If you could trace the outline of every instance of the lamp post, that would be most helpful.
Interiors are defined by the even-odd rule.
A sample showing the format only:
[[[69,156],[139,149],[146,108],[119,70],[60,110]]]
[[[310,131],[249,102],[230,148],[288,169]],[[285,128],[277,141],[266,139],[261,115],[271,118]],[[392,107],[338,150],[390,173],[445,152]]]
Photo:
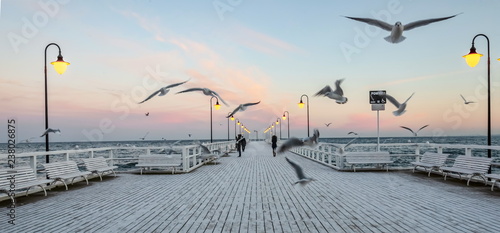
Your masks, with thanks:
[[[289,140],[290,133],[289,120],[290,120],[289,117],[289,112],[287,111],[286,110],[283,114],[282,119],[285,120],[287,119],[287,116],[284,114],[287,113],[288,117],[287,127],[288,129],[287,136]]]
[[[231,115],[231,116],[227,118],[228,132],[228,141],[230,141],[230,132],[229,119],[230,119],[234,121],[234,117]],[[228,115],[232,113],[230,112],[229,112]]]
[[[308,137],[310,136],[309,129],[309,97],[305,94],[303,94],[300,98],[300,102],[298,104],[299,108],[303,108],[304,106],[304,104],[302,100],[302,97],[307,97],[307,133]]]
[[[258,138],[258,131],[256,130],[253,131],[256,133],[256,141],[260,140]]]
[[[216,104],[214,106],[216,110],[219,110],[220,109],[220,105],[218,101],[218,98],[214,96],[213,95],[210,99],[210,141],[212,144],[213,140],[213,132],[212,115],[212,99],[215,98],[216,98]]]
[[[281,124],[280,125],[281,122],[281,118],[278,117],[276,121],[276,125],[278,125],[279,123],[280,127],[279,126],[280,130],[280,134],[278,135],[280,135],[279,139],[281,140],[282,137],[280,136],[282,135]]]
[[[49,46],[54,45],[58,48],[59,52],[57,59],[58,60],[50,63],[55,66],[54,67],[57,73],[62,74],[66,71],[67,65],[71,64],[69,63],[64,61],[62,56],[60,46],[55,43],[51,43],[46,46],[44,56],[44,67],[45,89],[45,129],[46,131],[49,127],[48,122],[48,105],[47,84],[47,50]],[[49,144],[49,136],[48,132],[45,136],[46,151],[50,151]],[[46,163],[49,163],[49,156],[47,153],[46,158]]]
[[[477,34],[473,39],[469,54],[463,56],[466,60],[467,64],[471,67],[473,67],[477,65],[479,61],[481,56],[484,56],[481,54],[476,53],[476,50],[474,46],[474,41],[478,36],[482,36],[486,38],[487,42],[487,50],[488,54],[487,63],[487,84],[488,82],[487,100],[488,104],[487,109],[488,115],[487,120],[488,118],[487,140],[488,146],[491,146],[491,109],[490,86],[490,50],[489,39],[486,35],[482,34]],[[491,158],[491,149],[488,149],[488,158]],[[491,168],[490,166],[488,174],[489,173],[491,173]]]

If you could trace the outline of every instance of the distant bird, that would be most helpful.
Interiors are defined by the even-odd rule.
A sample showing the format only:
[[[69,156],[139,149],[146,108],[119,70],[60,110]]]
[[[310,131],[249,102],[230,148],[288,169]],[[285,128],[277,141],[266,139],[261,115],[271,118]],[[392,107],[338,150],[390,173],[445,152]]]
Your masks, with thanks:
[[[191,134],[188,134],[188,137],[191,137]]]
[[[229,105],[216,93],[217,92],[211,90],[207,88],[191,88],[175,93],[177,94],[189,92],[196,91],[201,91],[204,95],[216,97],[217,98],[227,106]]]
[[[460,94],[460,95],[464,101],[464,104],[476,103],[472,101],[467,101],[464,97],[464,96]]]
[[[235,113],[239,111],[244,111],[248,108],[247,107],[259,104],[260,102],[261,101],[253,103],[240,104],[238,107],[234,109],[232,113],[231,113],[227,116],[225,117],[228,118],[232,116],[234,116]]]
[[[278,153],[283,153],[289,150],[294,147],[303,146],[308,146],[312,147],[318,144],[318,140],[320,135],[319,131],[316,129],[314,129],[314,133],[313,136],[307,138],[301,139],[293,137],[284,142],[278,149]]]
[[[395,111],[393,111],[394,116],[400,116],[406,112],[405,108],[406,110],[407,103],[414,94],[413,92],[412,94],[405,102],[401,103],[398,102],[395,98],[388,94],[385,94],[386,98],[396,107],[399,108]]]
[[[325,123],[325,126],[328,127],[330,126],[331,122],[329,123]]]
[[[338,149],[338,151],[337,149],[338,154],[343,155],[345,153],[345,149],[351,145],[358,137],[356,137],[352,139],[346,144],[344,145],[335,144],[331,144]]]
[[[285,157],[286,161],[293,167],[299,180],[294,183],[292,185],[299,184],[302,186],[306,186],[305,185],[312,181],[316,181],[316,180],[312,178],[306,177],[303,171],[302,167],[301,167],[296,163]]]
[[[200,143],[199,142],[200,149],[201,147],[201,152],[199,158],[201,158],[203,160],[207,160],[209,159],[214,160],[218,158],[219,158],[219,156],[210,151],[208,148]],[[213,151],[215,152],[219,152],[221,151],[215,150]]]
[[[145,140],[146,136],[150,133],[148,132],[143,136],[145,137],[140,138],[141,140]]]
[[[358,133],[352,131],[348,133],[348,135],[353,134],[354,135],[358,135]]]
[[[144,114],[147,116],[149,116],[149,112],[148,112]]]
[[[157,95],[159,96],[163,96],[167,94],[170,90],[170,88],[172,88],[183,84],[190,80],[189,79],[183,82],[172,84],[161,88],[153,93],[144,100],[138,103],[140,104],[145,102]]]
[[[402,35],[403,31],[408,31],[415,28],[427,25],[431,23],[437,22],[449,19],[454,17],[458,15],[458,14],[446,17],[421,20],[417,21],[404,25],[399,21],[392,25],[382,21],[376,19],[366,18],[360,18],[343,16],[345,17],[354,20],[366,23],[380,28],[387,31],[391,31],[390,36],[384,37],[385,40],[391,43],[397,43],[401,42],[407,38]]]
[[[61,134],[61,131],[59,129],[55,129],[49,128],[47,129],[46,129],[42,135],[39,137],[42,137],[50,133],[54,133]]]
[[[400,127],[404,129],[409,130],[416,138],[418,133],[418,132],[425,128],[429,126],[429,124],[425,125],[418,129],[416,132],[409,128],[410,127],[400,126]]]
[[[323,96],[336,100],[336,103],[341,104],[345,104],[348,100],[344,95],[342,88],[340,86],[344,79],[338,79],[340,80],[336,80],[335,85],[336,89],[334,90],[328,85],[327,85],[322,89],[315,94],[315,96]]]

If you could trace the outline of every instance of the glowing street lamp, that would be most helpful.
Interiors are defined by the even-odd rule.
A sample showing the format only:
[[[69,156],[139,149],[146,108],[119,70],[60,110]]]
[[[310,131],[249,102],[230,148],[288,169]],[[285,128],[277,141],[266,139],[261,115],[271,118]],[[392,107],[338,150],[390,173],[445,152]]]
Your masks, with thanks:
[[[280,136],[282,135],[281,126],[280,121],[281,123],[281,118],[278,117],[276,121],[276,125],[278,125],[279,123],[280,127],[280,135],[279,139],[281,140],[282,137]]]
[[[309,129],[309,97],[305,94],[303,94],[300,98],[300,102],[298,104],[299,108],[303,108],[304,106],[304,104],[302,100],[302,97],[307,97],[307,133],[308,137],[310,136]]]
[[[469,54],[463,56],[466,60],[467,64],[472,67],[476,66],[478,63],[482,54],[478,54],[474,46],[474,41],[478,36],[482,36],[486,38],[487,42],[487,50],[488,54],[487,63],[487,79],[488,87],[487,96],[488,107],[487,105],[488,118],[487,122],[488,126],[487,133],[487,140],[488,146],[491,146],[491,109],[490,86],[490,50],[489,39],[486,35],[482,34],[477,34],[473,39]],[[488,158],[491,158],[491,149],[488,149]],[[490,167],[489,173],[491,173],[491,169]]]
[[[44,56],[45,57],[44,64],[45,89],[45,130],[49,128],[48,121],[48,105],[47,84],[47,50],[49,46],[54,45],[58,48],[59,52],[59,54],[57,58],[57,61],[51,62],[51,63],[54,67],[57,73],[62,74],[65,72],[67,67],[70,63],[64,61],[62,56],[60,46],[55,43],[51,43],[46,46]],[[48,132],[45,136],[46,151],[50,151],[49,144],[49,136]],[[46,163],[49,163],[49,155],[46,155]]]
[[[214,96],[213,95],[210,99],[210,141],[212,144],[213,140],[213,130],[212,113],[212,99],[215,98],[216,98],[216,104],[214,106],[215,109],[218,110],[220,109],[220,105],[218,101],[218,98]]]
[[[290,119],[289,118],[289,112],[287,111],[286,110],[283,114],[282,119],[285,120],[288,118],[287,126],[288,130],[287,135],[288,139],[290,135],[290,129],[289,125],[290,127],[289,123]],[[286,117],[285,113],[287,113],[288,117]]]

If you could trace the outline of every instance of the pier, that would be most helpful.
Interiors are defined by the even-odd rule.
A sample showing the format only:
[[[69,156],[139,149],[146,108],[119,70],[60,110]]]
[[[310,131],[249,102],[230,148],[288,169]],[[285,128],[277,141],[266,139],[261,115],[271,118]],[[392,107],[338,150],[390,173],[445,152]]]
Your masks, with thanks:
[[[455,179],[443,180],[442,176],[434,174],[429,178],[425,172],[413,173],[407,170],[397,171],[364,171],[360,172],[340,171],[290,152],[273,157],[270,145],[264,142],[250,142],[241,157],[237,157],[237,152],[218,159],[218,163],[205,165],[185,174],[154,173],[141,175],[137,172],[118,173],[118,177],[106,176],[103,180],[91,179],[89,186],[80,181],[69,187],[68,191],[60,187],[52,189],[46,197],[39,193],[17,199],[15,226],[8,224],[5,212],[0,223],[2,231],[11,232],[500,232],[500,204],[500,190],[490,191],[489,187],[476,182],[466,187],[466,181]],[[304,187],[291,185],[297,179],[294,170],[285,160],[285,156],[301,165],[306,175],[317,179]],[[2,201],[0,210],[7,212],[8,201]]]

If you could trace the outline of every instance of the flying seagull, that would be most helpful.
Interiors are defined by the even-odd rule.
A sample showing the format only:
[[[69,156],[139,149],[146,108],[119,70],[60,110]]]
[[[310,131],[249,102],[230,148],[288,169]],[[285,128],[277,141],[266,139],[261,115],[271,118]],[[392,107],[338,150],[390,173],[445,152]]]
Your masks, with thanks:
[[[348,135],[353,134],[354,135],[358,135],[358,133],[352,131],[348,133]]]
[[[396,107],[399,108],[395,111],[393,111],[393,114],[396,116],[400,116],[406,112],[406,108],[408,100],[415,94],[413,92],[412,94],[405,102],[401,103],[398,102],[395,98],[388,94],[385,94],[386,98]]]
[[[426,125],[425,125],[418,129],[416,132],[409,128],[410,127],[400,126],[400,127],[404,129],[409,130],[416,138],[418,133],[418,132],[423,129],[427,127],[428,126],[430,125],[428,124]]]
[[[313,136],[307,138],[301,139],[293,137],[284,142],[278,149],[278,153],[282,153],[285,152],[294,147],[301,146],[308,146],[312,147],[318,144],[319,134],[320,136],[318,129],[314,129],[314,133]]]
[[[148,112],[144,114],[146,115],[144,116],[149,116],[149,112]]]
[[[330,123],[325,123],[325,126],[328,127],[331,125],[331,121]]]
[[[261,101],[253,103],[240,104],[238,107],[234,109],[232,113],[231,113],[227,116],[225,117],[228,118],[232,116],[234,116],[235,113],[239,111],[244,111],[248,108],[247,107],[259,104],[260,102]]]
[[[177,94],[189,92],[196,91],[201,91],[204,95],[216,97],[217,98],[227,106],[229,105],[216,93],[217,92],[211,90],[207,88],[191,88],[175,93]]]
[[[61,134],[61,131],[59,129],[55,129],[49,128],[47,129],[46,129],[42,135],[39,137],[42,137],[50,133],[54,133]]]
[[[458,15],[458,14],[446,17],[421,20],[409,23],[405,25],[398,21],[393,26],[387,23],[376,19],[366,18],[360,18],[343,16],[345,17],[354,20],[366,23],[380,28],[387,31],[391,31],[390,36],[384,37],[385,40],[391,43],[397,43],[401,42],[407,38],[402,35],[403,31],[408,31],[415,28],[427,25],[433,23],[449,19],[454,17]]]
[[[143,136],[145,137],[140,138],[141,140],[145,140],[146,136],[150,133],[148,132]]]
[[[170,88],[172,88],[183,84],[190,80],[189,79],[183,82],[172,84],[161,88],[153,93],[144,100],[138,103],[140,104],[152,98],[157,95],[159,96],[163,96],[167,94],[170,90]]]
[[[312,181],[316,181],[316,180],[312,178],[306,177],[303,171],[302,167],[301,167],[296,163],[285,157],[285,158],[289,164],[293,167],[299,180],[294,183],[292,185],[299,184],[302,186],[306,186],[305,185]]]
[[[338,79],[340,80],[336,80],[335,85],[336,89],[334,90],[328,85],[327,85],[315,94],[315,96],[323,96],[336,100],[336,103],[341,104],[345,104],[348,100],[344,95],[342,88],[340,86],[344,79]]]
[[[473,101],[467,101],[464,97],[464,96],[460,94],[460,95],[464,101],[464,104],[476,103]]]
[[[358,137],[356,137],[352,139],[346,144],[344,145],[331,144],[338,149],[338,151],[337,149],[338,154],[343,155],[345,153],[345,149],[353,143]]]

